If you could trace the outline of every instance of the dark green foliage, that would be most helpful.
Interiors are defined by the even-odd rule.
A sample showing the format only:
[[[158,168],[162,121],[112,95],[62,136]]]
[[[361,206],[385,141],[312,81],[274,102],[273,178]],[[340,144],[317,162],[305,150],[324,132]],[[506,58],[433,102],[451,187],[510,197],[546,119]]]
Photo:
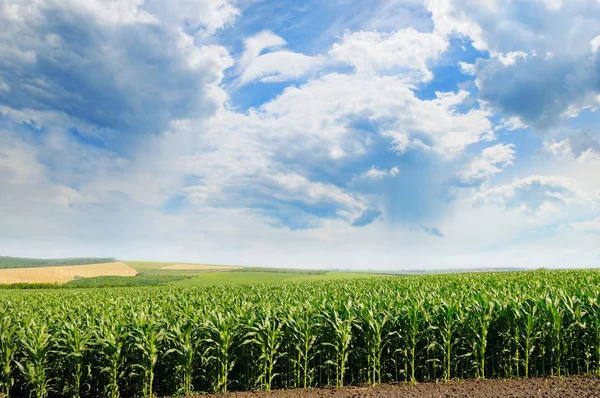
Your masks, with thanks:
[[[117,276],[105,276],[89,278],[84,278],[73,280],[61,286],[64,288],[87,288],[110,287],[132,287],[155,286],[167,284],[173,282],[191,278],[191,276],[183,275],[138,275],[133,277]]]
[[[288,268],[279,268],[257,267],[245,267],[241,268],[236,268],[231,270],[230,272],[253,272],[280,273],[301,274],[306,275],[323,275],[327,274],[327,271],[321,270],[294,269]]]
[[[21,268],[28,268],[43,267],[58,266],[81,265],[95,264],[108,263],[118,261],[114,258],[76,258],[54,259],[38,259],[28,258],[12,257],[0,256],[0,269]]]
[[[193,276],[185,275],[143,275],[141,274],[133,277],[119,276],[105,276],[86,278],[82,278],[71,281],[64,284],[42,284],[38,283],[34,284],[23,283],[4,285],[0,285],[0,289],[20,289],[27,290],[50,289],[94,288],[125,287],[133,287],[156,286],[164,285],[169,283],[191,278]]]
[[[2,360],[0,386],[12,396],[57,397],[138,397],[188,395],[194,392],[222,392],[236,390],[310,387],[462,379],[586,375],[600,375],[600,270],[439,275],[298,283],[178,288],[171,287],[119,289],[34,291],[0,291],[0,356]]]

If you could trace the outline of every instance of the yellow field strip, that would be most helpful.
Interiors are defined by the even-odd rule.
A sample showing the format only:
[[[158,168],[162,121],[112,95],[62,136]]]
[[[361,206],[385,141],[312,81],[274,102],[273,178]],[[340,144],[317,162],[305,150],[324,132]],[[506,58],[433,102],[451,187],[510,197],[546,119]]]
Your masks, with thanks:
[[[27,283],[65,283],[79,277],[116,276],[134,276],[138,273],[128,265],[122,262],[114,262],[109,263],[69,266],[57,266],[49,267],[0,269],[0,284]]]

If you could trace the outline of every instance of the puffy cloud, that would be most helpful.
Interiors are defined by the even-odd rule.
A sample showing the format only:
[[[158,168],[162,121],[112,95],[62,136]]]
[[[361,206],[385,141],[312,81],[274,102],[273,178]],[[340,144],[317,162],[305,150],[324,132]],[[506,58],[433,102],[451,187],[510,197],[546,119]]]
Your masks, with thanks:
[[[390,34],[373,31],[346,32],[341,42],[334,44],[329,53],[334,59],[354,66],[359,73],[379,73],[392,72],[397,74],[401,72],[407,80],[424,81],[430,81],[433,76],[427,65],[429,61],[434,60],[448,48],[448,42],[445,36],[434,33],[423,33],[411,28],[407,28]]]
[[[498,59],[502,65],[506,66],[510,66],[515,65],[517,61],[520,58],[525,59],[529,56],[526,52],[520,51],[513,51],[515,52],[510,52],[506,54],[501,54],[501,53],[497,55]]]
[[[222,108],[201,130],[197,130],[195,120],[183,121],[174,126],[175,131],[197,136],[197,146],[181,163],[181,169],[199,180],[184,190],[195,205],[261,209],[274,219],[283,214],[283,224],[295,214],[309,215],[322,219],[339,218],[355,225],[362,225],[375,219],[382,213],[389,219],[418,220],[429,207],[435,194],[428,181],[419,181],[420,188],[412,192],[417,176],[412,172],[404,175],[393,161],[408,151],[421,151],[450,160],[470,144],[488,139],[492,135],[487,113],[480,110],[460,111],[456,108],[467,96],[466,92],[440,94],[433,100],[420,100],[404,81],[390,76],[376,77],[359,74],[344,74],[330,73],[296,87],[289,87],[279,96],[257,108],[252,108],[244,114]],[[396,182],[406,193],[389,190],[384,200],[372,191],[374,184],[383,183],[402,176],[403,181]],[[428,143],[422,147],[412,146],[398,150],[400,131],[411,140]],[[409,200],[402,208],[403,215],[394,215],[398,194]],[[317,220],[302,217],[292,223],[310,226],[320,225]],[[380,163],[381,156],[390,157],[390,163]],[[325,172],[320,165],[328,165],[333,171]],[[371,160],[365,167],[357,170],[358,165]],[[431,178],[424,173],[420,178]]]
[[[599,59],[590,57],[545,59],[539,55],[515,60],[515,64],[507,66],[500,59],[478,60],[477,82],[480,98],[500,110],[504,115],[518,117],[527,124],[540,128],[553,126],[565,116],[576,115],[581,108],[595,103],[595,97],[600,89],[598,83]]]
[[[476,157],[461,174],[461,180],[466,183],[480,182],[486,180],[491,176],[501,172],[506,167],[513,164],[513,161],[516,153],[514,144],[497,144],[497,145],[486,148],[482,150],[480,156]]]
[[[583,130],[567,133],[567,138],[559,141],[551,141],[545,142],[544,147],[545,150],[555,155],[569,155],[581,159],[592,156],[600,156],[600,135],[592,130],[590,129],[583,129]]]
[[[598,106],[595,97],[600,91],[600,60],[595,46],[600,20],[600,8],[595,1],[579,0],[564,3],[557,1],[528,1],[520,0],[502,4],[495,0],[486,1],[477,4],[464,0],[427,0],[426,4],[434,22],[436,31],[448,34],[461,34],[471,39],[474,47],[489,52],[490,59],[480,58],[476,63],[477,84],[480,98],[507,117],[518,116],[527,124],[542,129],[553,125],[560,121],[562,116],[576,115],[584,106]]]
[[[221,29],[234,22],[241,12],[230,0],[170,0],[166,2],[162,0],[146,0],[143,4],[144,8],[161,20],[162,23],[167,23],[177,26],[181,26],[185,25],[189,29],[196,30],[203,34],[212,34]]]
[[[468,63],[460,61],[459,63],[459,67],[462,73],[466,75],[475,76],[476,74],[476,68],[475,64]]]
[[[245,40],[245,51],[241,58],[238,66],[239,80],[239,85],[245,85],[255,81],[266,83],[271,82],[285,81],[301,77],[313,70],[323,63],[321,57],[312,57],[299,53],[283,50],[274,51],[264,54],[260,54],[267,49],[278,48],[283,46],[287,43],[284,39],[268,31],[267,30]]]
[[[374,166],[372,166],[369,170],[363,173],[359,176],[360,178],[373,179],[382,179],[386,177],[393,177],[397,175],[400,171],[398,167],[393,167],[388,170],[383,170],[379,169]]]
[[[575,180],[564,177],[538,175],[516,179],[510,184],[484,189],[476,195],[476,201],[480,203],[494,203],[507,209],[516,208],[530,216],[542,218],[547,215],[558,212],[562,207],[581,206],[589,208],[595,208],[596,202],[588,193],[580,188]]]
[[[593,53],[597,53],[599,48],[600,48],[600,34],[599,34],[590,41],[590,43],[592,50]]]
[[[192,37],[181,31],[181,26],[164,22],[158,9],[149,10],[144,7],[152,4],[138,1],[113,1],[105,2],[72,0],[68,2],[55,1],[43,2],[3,2],[0,23],[4,26],[0,35],[0,70],[9,90],[0,90],[0,101],[4,106],[18,110],[51,111],[63,114],[74,120],[104,129],[118,136],[131,133],[158,133],[163,131],[172,119],[186,116],[210,115],[217,107],[221,98],[215,98],[214,87],[220,83],[224,71],[232,62],[226,50],[218,46],[196,43]],[[196,2],[199,8],[213,7],[213,1]]]
[[[179,1],[53,1],[8,2],[0,4],[0,214],[0,243],[16,254],[69,256],[96,254],[171,260],[305,266],[368,266],[375,262],[386,268],[408,267],[502,265],[528,261],[557,263],[568,250],[574,263],[591,264],[598,238],[587,232],[595,230],[599,193],[595,132],[568,131],[546,147],[563,157],[532,157],[531,136],[514,135],[514,144],[484,143],[529,125],[544,126],[598,104],[596,79],[598,31],[591,1],[517,1],[506,4],[491,0],[475,5],[463,0],[427,0],[430,14],[418,11],[402,21],[421,20],[417,28],[403,28],[395,11],[407,2],[388,2],[369,15],[387,18],[384,24],[359,16],[346,27],[333,27],[323,36],[349,28],[336,45],[322,49],[331,36],[317,39],[294,28],[282,34],[291,41],[266,31],[247,37],[229,37],[226,28],[238,18],[248,17],[225,0]],[[236,84],[300,79],[274,96],[270,87],[248,86],[242,92],[261,104],[240,112],[235,107]],[[481,102],[477,103],[467,84],[445,79],[445,72],[457,66],[462,73],[476,76]],[[574,220],[589,220],[577,227],[553,229],[530,221],[535,217],[571,225]],[[468,36],[481,52],[477,62],[467,43],[462,54],[455,34]],[[489,179],[514,162],[520,166],[496,177],[500,185],[489,187]],[[235,49],[245,46],[232,74],[233,59],[226,48]],[[258,27],[255,15],[248,24],[235,30],[236,34]],[[317,57],[296,52],[298,48],[316,48]],[[508,172],[517,177],[511,184],[503,180]]]

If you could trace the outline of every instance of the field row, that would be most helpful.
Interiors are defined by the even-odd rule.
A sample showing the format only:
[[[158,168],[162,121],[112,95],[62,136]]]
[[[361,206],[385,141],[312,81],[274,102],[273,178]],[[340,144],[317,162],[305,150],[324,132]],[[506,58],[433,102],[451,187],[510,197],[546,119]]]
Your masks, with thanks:
[[[542,271],[500,274],[445,275],[266,285],[220,286],[201,288],[148,288],[50,291],[0,291],[0,392],[7,396],[137,396],[188,394],[192,392],[286,388],[406,381],[446,380],[471,378],[553,376],[600,373],[600,273],[596,271]]]

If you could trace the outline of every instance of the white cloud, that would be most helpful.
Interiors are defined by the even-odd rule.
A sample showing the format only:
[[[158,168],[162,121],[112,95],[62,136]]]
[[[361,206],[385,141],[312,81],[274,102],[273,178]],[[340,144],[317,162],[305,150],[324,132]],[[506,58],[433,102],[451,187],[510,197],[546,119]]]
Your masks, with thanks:
[[[488,0],[475,4],[458,0],[427,0],[435,25],[423,20],[418,29],[398,29],[396,13],[383,28],[373,20],[368,27],[358,23],[327,53],[332,59],[293,52],[281,37],[267,31],[250,38],[235,68],[239,84],[312,78],[286,89],[264,104],[239,113],[232,108],[222,80],[234,61],[218,37],[208,37],[244,16],[233,3],[221,0],[160,2],[156,1],[54,1],[1,4],[0,57],[8,69],[29,72],[28,87],[13,86],[19,79],[2,75],[10,85],[11,102],[0,82],[2,132],[0,138],[0,244],[14,254],[67,256],[95,254],[134,258],[289,266],[326,266],[399,268],[526,264],[557,265],[568,251],[573,264],[597,264],[597,237],[587,232],[596,231],[600,159],[592,157],[594,139],[579,141],[564,136],[547,146],[564,156],[525,159],[526,166],[509,169],[515,181],[490,188],[488,179],[513,163],[518,146],[499,144],[482,150],[461,174],[467,147],[529,125],[532,119],[508,112],[498,124],[492,125],[494,105],[480,102],[480,109],[467,91],[437,93],[435,98],[423,100],[414,83],[430,80],[433,67],[455,33],[470,36],[476,48],[489,49],[492,59],[457,63],[464,74],[477,74],[482,88],[486,88],[485,72],[532,75],[528,62],[564,64],[565,60],[591,58],[598,32],[590,12],[581,24],[568,24],[584,2],[565,2],[550,22],[560,33],[535,34],[535,29],[514,19],[514,5]],[[435,210],[423,202],[443,191],[457,174],[469,182],[480,180],[485,184],[477,196],[480,206],[473,207],[473,189],[453,188]],[[119,124],[107,133],[102,115],[126,115],[119,121],[144,120],[138,137],[114,140],[125,129]],[[56,61],[52,66],[76,65],[59,71],[82,84],[82,91],[63,90],[62,81],[34,67],[39,60]],[[47,9],[62,15],[76,34],[67,38],[43,16]],[[548,220],[564,223],[586,219],[580,226],[541,234],[536,228]],[[330,73],[332,67],[348,70],[342,63],[355,67],[351,73]],[[539,74],[543,88],[554,75]],[[392,214],[408,208],[411,213],[411,218]],[[445,239],[425,237],[421,230],[440,235]],[[551,10],[539,0],[532,9]],[[68,132],[74,126],[82,136],[78,138]],[[173,197],[182,205],[168,206]],[[77,115],[91,109],[103,112]],[[101,42],[86,42],[90,35]]]
[[[589,128],[577,131],[572,131],[568,133],[562,133],[567,137],[561,140],[549,140],[544,142],[543,146],[543,150],[556,156],[565,156],[572,157],[580,161],[584,162],[591,159],[600,158],[600,135]]]
[[[162,0],[146,0],[144,3],[144,8],[150,11],[154,16],[162,21],[176,26],[191,25],[192,28],[201,29],[201,33],[208,34],[213,34],[220,29],[232,24],[242,11],[236,7],[233,1],[227,0],[170,0],[166,2]]]
[[[518,117],[514,117],[504,118],[494,127],[494,130],[498,130],[505,129],[511,131],[528,128],[527,127],[527,125]]]
[[[451,0],[425,0],[424,2],[428,10],[431,14],[435,26],[435,30],[441,34],[448,35],[454,33],[458,33],[470,37],[473,42],[473,46],[477,49],[482,50],[487,50],[487,44],[483,37],[483,31],[479,24],[471,19],[465,13],[458,11]],[[495,1],[486,1],[478,4],[479,7],[487,9],[496,9],[492,5]]]
[[[476,196],[476,202],[491,203],[496,204],[507,209],[515,208],[536,219],[541,219],[558,212],[565,207],[580,206],[593,209],[596,207],[596,201],[578,185],[577,181],[570,178],[554,176],[543,176],[536,175],[528,177],[515,179],[512,183],[500,186],[482,189]]]
[[[9,2],[4,2],[1,9],[0,16],[12,22],[17,22],[22,23],[35,21],[43,18],[44,8],[56,8],[77,13],[87,14],[102,23],[115,24],[150,23],[157,23],[158,21],[155,17],[143,9],[143,0],[108,0],[104,1],[92,0],[40,1],[42,0],[23,1],[13,0]]]
[[[599,48],[600,48],[600,34],[599,34],[590,41],[590,43],[592,50],[593,53],[597,53]]]
[[[6,131],[0,131],[0,142],[3,142],[0,146],[0,180],[7,181],[13,183],[30,183],[35,184],[45,180],[44,170],[37,162],[37,149],[32,145],[28,144],[13,137]]]
[[[600,233],[600,217],[591,220],[580,222],[570,224],[570,227],[576,230],[584,231],[585,232]]]
[[[468,38],[476,49],[489,51],[490,57],[480,57],[475,64],[479,99],[492,109],[500,111],[504,117],[518,116],[525,123],[542,131],[555,126],[563,120],[578,115],[583,108],[597,108],[598,80],[597,58],[594,54],[600,20],[600,10],[594,2],[579,0],[565,2],[555,1],[531,1],[519,0],[506,3],[490,0],[474,3],[467,0],[427,0],[426,5],[432,16],[435,31],[445,34],[460,34]],[[537,17],[528,18],[529,13]]]
[[[182,26],[186,23],[201,30],[205,33],[211,34],[234,21],[240,12],[229,0],[171,0],[167,3],[159,0],[66,0],[62,1],[54,0],[30,0],[24,1],[13,0],[3,3],[0,7],[0,17],[15,23],[29,23],[42,20],[47,9],[56,9],[66,12],[85,16],[103,24],[166,24],[173,27]]]
[[[411,28],[407,28],[390,34],[372,31],[346,32],[341,42],[334,44],[329,53],[334,59],[354,66],[359,73],[377,73],[389,71],[401,71],[407,80],[428,81],[434,77],[428,67],[427,63],[434,60],[448,48],[448,42],[445,37],[436,33],[423,33]]]
[[[520,58],[525,59],[528,57],[528,53],[521,51],[513,51],[515,52],[510,52],[506,54],[497,54],[497,56],[501,63],[505,66],[511,66],[516,64],[518,59]]]
[[[397,175],[400,171],[398,167],[393,167],[389,169],[379,169],[374,166],[372,166],[369,170],[361,174],[360,174],[359,178],[372,179],[376,180],[381,179],[388,177],[393,177]]]
[[[245,50],[239,62],[238,68],[239,78],[239,85],[245,85],[257,81],[265,83],[283,81],[299,78],[316,69],[324,62],[320,57],[307,56],[303,54],[285,50],[279,50],[260,55],[266,49],[280,48],[285,45],[287,41],[269,31],[265,31],[245,40]]]
[[[199,46],[195,45],[193,37],[181,31],[178,46],[186,56],[187,60],[187,64],[190,69],[200,71],[211,76],[211,84],[219,85],[224,76],[224,71],[233,66],[234,62],[229,53],[224,47],[213,45],[205,45]]]
[[[502,172],[503,168],[512,165],[516,153],[514,144],[498,144],[497,145],[483,149],[479,157],[475,158],[470,164],[467,169],[461,173],[461,178],[463,182],[470,183],[476,181],[486,180],[493,175]]]
[[[2,79],[10,83],[10,91],[0,89],[0,104],[17,112],[54,112],[76,121],[94,126],[106,136],[137,135],[162,132],[172,119],[211,114],[223,100],[222,92],[217,89],[223,77],[223,71],[233,64],[226,48],[191,35],[191,15],[180,15],[180,20],[172,20],[158,9],[146,9],[157,4],[139,1],[93,1],[70,0],[64,2],[50,0],[27,2],[15,1],[1,4],[0,23],[3,27],[0,33],[0,57],[2,61]],[[203,18],[212,15],[208,10],[226,4],[220,0],[204,0],[185,3],[205,11]],[[207,20],[205,25],[196,28],[204,32],[218,26]],[[169,2],[170,8],[163,2],[162,6],[169,9],[168,13],[177,13],[177,4]]]
[[[475,76],[476,74],[476,68],[475,64],[468,63],[460,61],[459,63],[459,67],[462,73],[466,75]]]

